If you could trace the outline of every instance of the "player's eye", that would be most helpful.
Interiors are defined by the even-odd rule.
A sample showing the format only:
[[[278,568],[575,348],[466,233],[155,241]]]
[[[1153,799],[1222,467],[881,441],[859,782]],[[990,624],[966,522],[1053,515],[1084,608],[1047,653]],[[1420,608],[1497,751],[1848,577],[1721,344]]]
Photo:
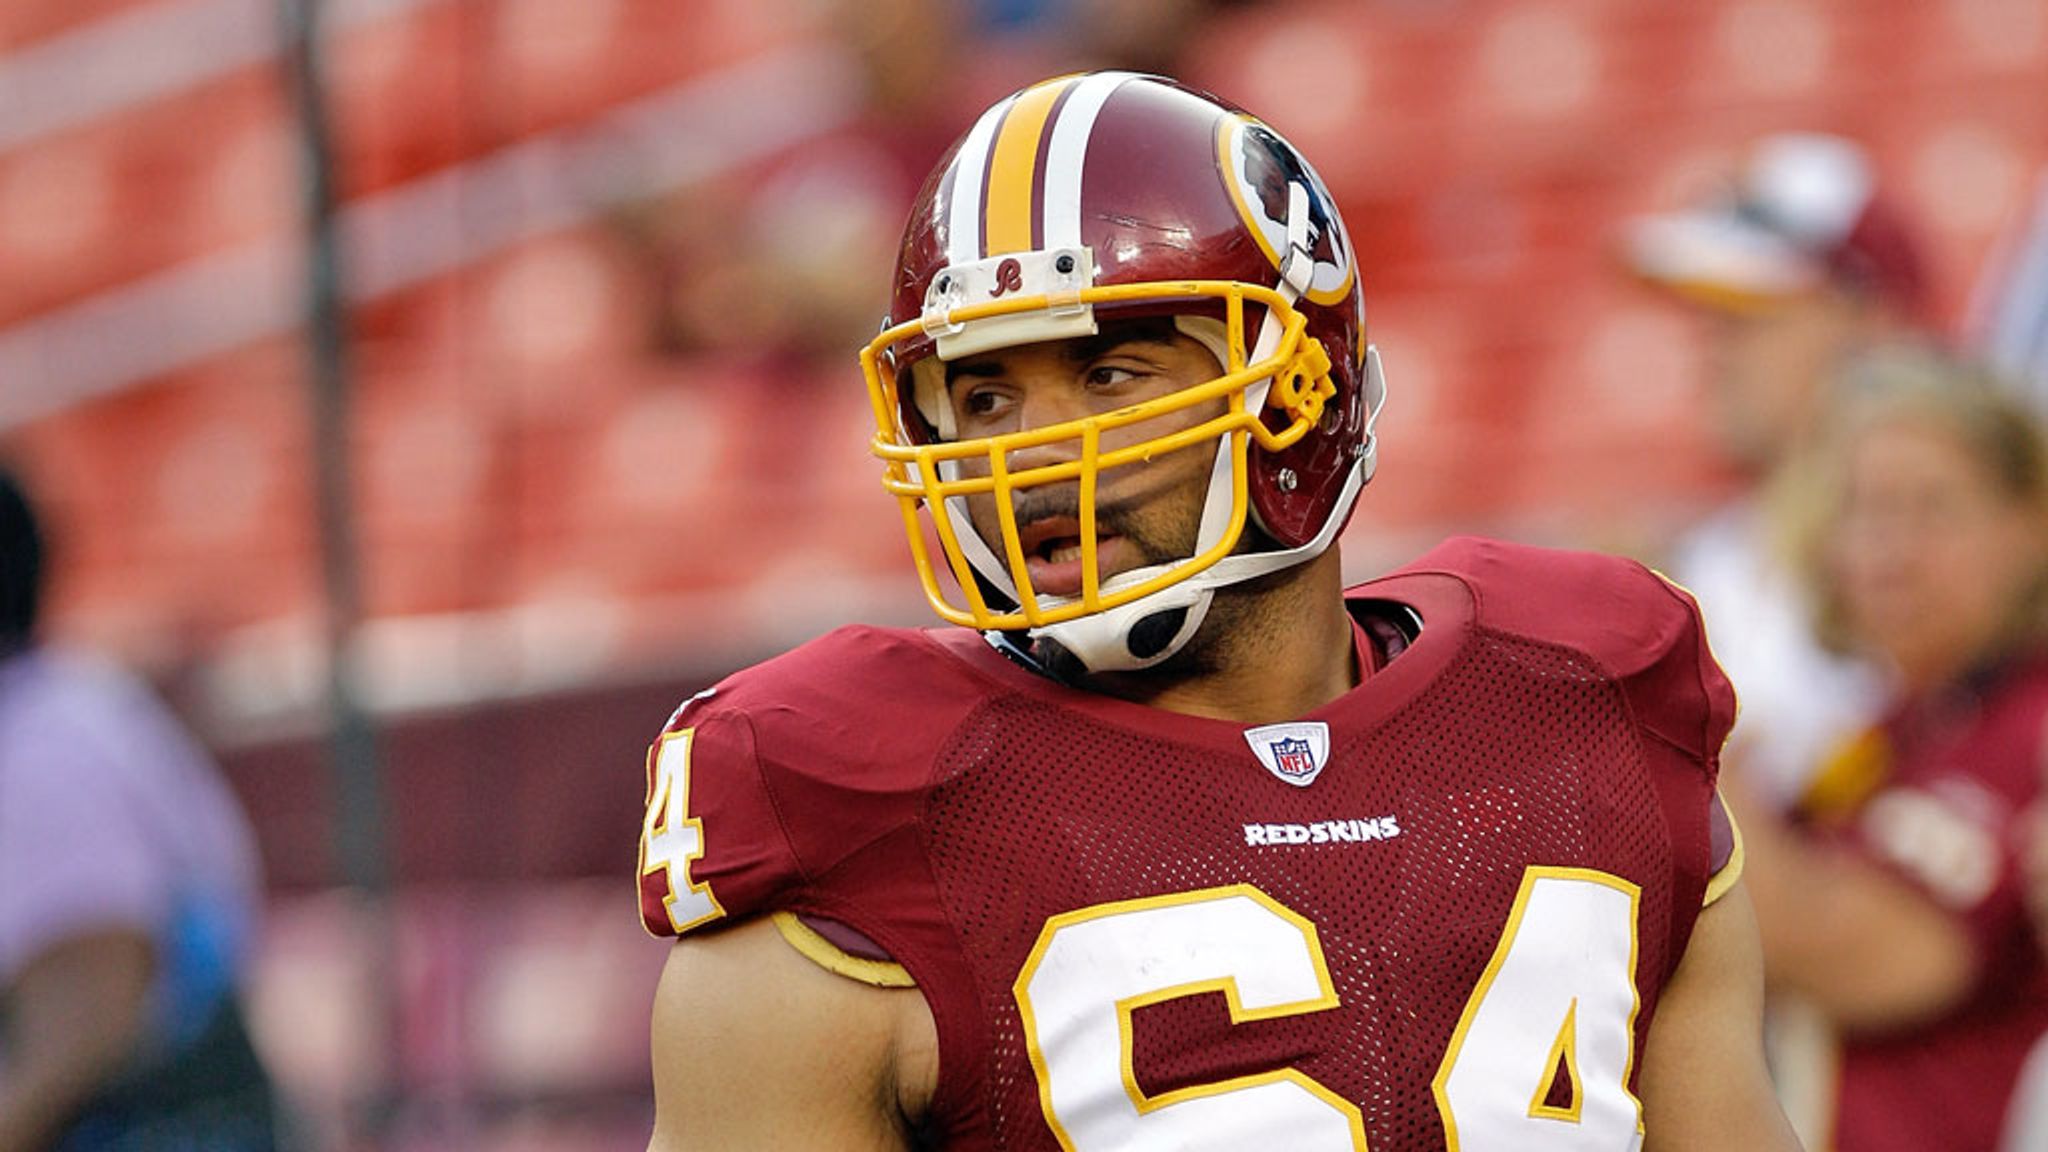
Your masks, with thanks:
[[[1113,389],[1127,384],[1140,378],[1141,374],[1129,367],[1121,365],[1098,364],[1090,367],[1086,377],[1087,383],[1091,388],[1102,389]]]
[[[965,416],[985,419],[1003,412],[1010,400],[1001,390],[987,387],[969,388],[959,399],[961,413]]]

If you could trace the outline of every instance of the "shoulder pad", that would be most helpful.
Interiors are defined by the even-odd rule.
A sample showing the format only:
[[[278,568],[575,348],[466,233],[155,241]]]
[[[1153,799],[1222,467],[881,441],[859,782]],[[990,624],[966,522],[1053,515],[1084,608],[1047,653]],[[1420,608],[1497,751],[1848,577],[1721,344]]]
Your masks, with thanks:
[[[1688,592],[1636,561],[1599,553],[1541,548],[1473,537],[1449,539],[1401,572],[1435,572],[1458,577],[1472,591],[1478,622],[1482,628],[1578,650],[1622,686],[1644,728],[1702,761],[1715,762],[1735,716],[1733,688],[1709,650],[1697,606]]]

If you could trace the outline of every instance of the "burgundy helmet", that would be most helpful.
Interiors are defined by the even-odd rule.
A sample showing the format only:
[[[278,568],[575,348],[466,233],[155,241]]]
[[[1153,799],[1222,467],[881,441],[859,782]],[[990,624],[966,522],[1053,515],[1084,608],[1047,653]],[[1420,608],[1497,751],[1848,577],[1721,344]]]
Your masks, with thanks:
[[[888,464],[885,486],[899,498],[928,597],[943,619],[985,629],[1029,629],[1063,643],[1097,670],[1156,664],[1194,634],[1213,588],[1301,562],[1323,551],[1341,530],[1376,462],[1373,424],[1385,392],[1365,331],[1363,302],[1349,239],[1328,190],[1304,157],[1278,133],[1230,104],[1160,77],[1109,71],[1055,78],[1022,90],[990,107],[930,175],[914,204],[901,247],[884,331],[862,354],[879,428],[874,451]],[[983,540],[968,522],[966,500],[991,495],[1003,505],[1034,484],[1076,484],[1091,493],[1093,473],[1153,458],[1157,442],[1106,451],[1103,432],[1139,428],[1164,413],[1223,402],[1229,415],[1202,424],[1216,453],[1210,502],[1193,556],[1097,579],[1091,526],[1082,536],[1087,578],[1079,595],[1051,596],[1035,591],[1009,516],[1002,540]],[[1104,415],[974,441],[956,437],[943,364],[1004,347],[1094,335],[1104,321],[1163,316],[1214,354],[1222,373],[1211,382]],[[1071,446],[1065,466],[1010,470],[1000,462],[1019,449],[1061,442]],[[961,602],[940,585],[916,508],[928,508]],[[1142,620],[1172,612],[1171,627],[1135,629]],[[1240,546],[1247,519],[1263,534]]]

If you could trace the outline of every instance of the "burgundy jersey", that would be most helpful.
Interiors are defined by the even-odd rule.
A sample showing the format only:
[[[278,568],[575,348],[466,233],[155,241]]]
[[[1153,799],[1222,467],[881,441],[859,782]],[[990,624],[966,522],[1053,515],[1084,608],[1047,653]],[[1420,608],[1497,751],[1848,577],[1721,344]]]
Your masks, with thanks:
[[[2040,797],[2048,717],[2048,653],[2037,652],[2013,660],[1938,698],[1914,701],[1894,711],[1877,732],[1889,769],[1884,785],[1839,832],[1849,849],[1894,872],[1944,909],[1975,946],[1977,976],[1963,1001],[1939,1017],[1891,1034],[1851,1036],[1841,1044],[1836,1080],[1838,1096],[1832,1146],[1842,1152],[1963,1152],[2000,1146],[1998,1133],[2027,1057],[2048,1035],[2048,969],[2026,908],[2021,857],[2027,830],[2024,816]]]
[[[1680,960],[1700,907],[1736,870],[1716,874],[1714,770],[1735,704],[1685,595],[1639,565],[1610,558],[1456,539],[1399,572],[1348,592],[1354,614],[1419,618],[1414,642],[1352,691],[1295,722],[1259,726],[1170,713],[1064,686],[1012,662],[973,631],[842,630],[731,678],[683,707],[652,756],[640,903],[650,930],[675,935],[777,911],[851,928],[900,963],[930,1005],[940,1041],[940,1079],[929,1126],[946,1149],[1416,1149],[1633,1148],[1642,1138],[1634,1078],[1662,988]]]

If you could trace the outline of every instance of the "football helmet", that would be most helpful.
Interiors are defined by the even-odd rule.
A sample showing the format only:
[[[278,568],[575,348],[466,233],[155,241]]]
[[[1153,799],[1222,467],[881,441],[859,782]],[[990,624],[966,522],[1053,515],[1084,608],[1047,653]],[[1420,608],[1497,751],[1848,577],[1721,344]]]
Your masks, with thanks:
[[[1376,463],[1374,424],[1385,393],[1376,353],[1366,341],[1364,306],[1349,239],[1332,198],[1307,160],[1275,131],[1234,106],[1161,77],[1104,71],[1046,80],[994,104],[951,149],[917,195],[900,250],[888,318],[860,357],[878,424],[872,451],[885,463],[884,487],[898,499],[925,595],[942,619],[988,631],[1023,631],[1058,642],[1094,671],[1146,668],[1177,652],[1198,629],[1216,588],[1300,563],[1324,551],[1341,530]],[[1001,348],[1096,335],[1105,321],[1163,316],[1210,351],[1219,365],[1214,379],[1108,412],[976,438],[960,438],[945,365]],[[1209,489],[1192,553],[1104,577],[1098,568],[1098,499],[1117,473],[1169,452],[1211,453]],[[1034,489],[1060,486],[1077,495],[1081,579],[1078,594],[1053,595],[1034,588],[1015,504]],[[978,533],[968,511],[972,500],[992,501],[999,533]],[[941,555],[935,559],[918,509],[927,509]]]

